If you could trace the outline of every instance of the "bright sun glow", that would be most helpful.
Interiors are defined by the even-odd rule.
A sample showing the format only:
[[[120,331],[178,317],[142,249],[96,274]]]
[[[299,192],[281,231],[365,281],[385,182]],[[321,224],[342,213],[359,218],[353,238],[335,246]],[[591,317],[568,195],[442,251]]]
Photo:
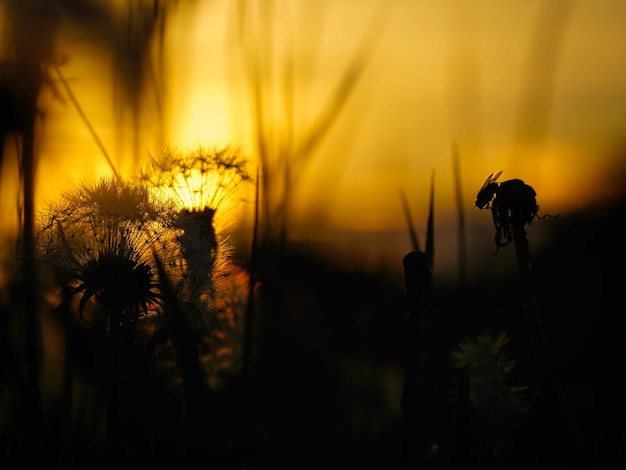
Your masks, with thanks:
[[[236,197],[231,194],[233,192],[224,186],[223,177],[216,173],[203,173],[196,169],[192,169],[188,172],[184,173],[179,173],[175,175],[170,185],[156,188],[155,193],[160,196],[174,201],[179,209],[186,209],[192,211],[200,211],[207,207],[218,209],[221,211],[226,212],[237,204]]]
[[[141,170],[141,179],[154,189],[157,195],[174,202],[180,211],[201,212],[208,208],[215,211],[214,225],[217,230],[230,223],[230,211],[239,201],[239,195],[243,185],[250,181],[246,168],[246,161],[241,158],[237,150],[229,147],[214,149],[198,146],[194,148],[176,148],[166,147],[150,158],[149,163]]]
[[[274,8],[261,9],[262,2],[173,2],[168,8],[162,34],[142,35],[141,21],[154,18],[151,8],[144,19],[138,10],[127,10],[128,2],[116,1],[115,18],[125,27],[96,30],[68,17],[55,46],[65,83],[53,69],[40,97],[41,127],[38,137],[36,204],[40,210],[64,191],[114,173],[134,179],[151,149],[166,144],[178,147],[235,145],[270,178],[260,187],[267,209],[279,214],[287,211],[294,232],[325,224],[329,229],[369,231],[400,230],[406,225],[396,191],[405,190],[417,220],[425,221],[431,172],[436,172],[436,209],[439,223],[456,208],[450,144],[458,142],[462,188],[469,217],[475,214],[472,201],[488,173],[503,170],[502,179],[521,178],[536,189],[543,212],[568,213],[591,202],[622,194],[624,119],[617,104],[624,103],[624,50],[618,47],[626,5],[622,2],[579,2],[558,36],[550,35],[549,23],[539,25],[535,2],[508,3],[486,0],[461,8],[462,2],[383,2],[386,22],[375,23],[376,35],[366,35],[377,2],[275,2]],[[217,205],[216,219],[233,219],[242,194],[253,200],[254,184],[232,192],[218,172],[193,170],[179,175],[157,190],[191,211]],[[16,232],[20,175],[11,152],[3,160],[0,234]],[[125,48],[110,47],[118,41],[150,48],[148,54],[126,64]],[[145,58],[145,75],[127,72]],[[549,73],[540,64],[551,50]],[[531,45],[551,40],[549,51]],[[6,152],[14,146],[13,139],[6,139]],[[6,24],[0,24],[0,32],[9,33]],[[136,103],[124,102],[129,96],[139,99]],[[252,209],[244,217],[252,222]]]

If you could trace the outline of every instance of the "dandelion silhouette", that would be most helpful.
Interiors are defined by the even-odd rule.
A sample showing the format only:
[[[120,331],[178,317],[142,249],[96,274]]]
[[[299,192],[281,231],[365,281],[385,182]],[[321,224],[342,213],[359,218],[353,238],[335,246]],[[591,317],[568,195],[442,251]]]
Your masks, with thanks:
[[[147,312],[149,304],[154,304],[158,302],[158,294],[153,290],[156,286],[152,278],[150,266],[132,259],[125,253],[102,253],[96,258],[92,258],[84,264],[78,277],[80,284],[71,291],[71,297],[82,292],[79,310],[81,317],[87,302],[93,297],[104,307],[105,311],[119,310],[125,312],[131,311],[135,317],[140,311]]]
[[[246,170],[246,162],[236,149],[227,146],[219,149],[208,149],[202,146],[197,146],[194,150],[178,149],[167,146],[150,156],[148,164],[141,169],[140,179],[149,185],[161,191],[169,198],[178,201],[180,208],[193,212],[202,212],[206,207],[215,211],[228,209],[233,203],[234,194],[242,183],[252,181]]]
[[[531,254],[525,228],[538,216],[539,207],[536,201],[536,191],[520,179],[513,179],[500,183],[496,182],[502,171],[489,175],[477,195],[475,206],[480,209],[490,208],[496,230],[495,238],[497,249],[512,242],[515,246],[518,270],[521,283],[524,306],[524,313],[528,324],[538,376],[538,383],[545,382],[560,403],[578,444],[591,468],[596,468],[581,436],[562,392],[560,383],[552,368],[552,358],[545,334],[531,275]],[[559,217],[547,215],[543,217]]]
[[[207,326],[192,320],[206,318],[193,314],[199,305],[206,304],[212,306],[215,320],[219,323],[210,334],[212,354],[204,358],[205,366],[216,372],[224,367],[218,364],[223,354],[218,354],[219,344],[224,342],[233,326],[234,316],[224,292],[227,270],[231,248],[220,236],[216,228],[224,224],[224,216],[236,201],[234,194],[241,184],[252,181],[245,168],[245,162],[236,150],[229,147],[210,150],[199,146],[192,150],[181,150],[165,147],[158,154],[151,157],[148,164],[141,170],[140,179],[156,191],[177,202],[174,226],[181,231],[177,238],[186,267],[184,274],[187,288],[183,293],[185,303],[172,309],[189,317],[188,323],[196,330]],[[203,405],[201,386],[196,382],[196,393],[189,394],[188,403],[196,403],[196,413],[190,417],[192,440],[197,440],[201,434],[197,430],[201,425],[198,421]],[[179,315],[172,318],[175,341],[184,346],[188,343],[189,332],[176,320]],[[232,344],[220,351],[229,350],[235,355]],[[170,296],[166,295],[164,300],[168,305]],[[216,289],[216,282],[220,283],[220,289]]]
[[[183,310],[188,317],[189,324],[206,330],[206,317],[195,314],[199,305],[209,305],[212,313],[220,315],[216,310],[225,300],[219,298],[224,292],[217,292],[216,282],[229,273],[229,258],[232,248],[221,236],[219,228],[226,224],[225,216],[237,201],[235,194],[242,184],[250,182],[251,178],[246,171],[246,162],[236,149],[227,146],[219,149],[210,149],[200,146],[190,150],[166,146],[150,156],[148,163],[141,170],[139,179],[156,193],[173,201],[175,205],[173,226],[178,230],[176,237],[184,267],[180,284],[174,288],[185,304]]]
[[[495,240],[497,253],[499,249],[511,243],[516,235],[518,241],[525,239],[526,233],[524,227],[531,224],[534,218],[538,216],[539,207],[536,201],[536,193],[534,189],[519,179],[513,179],[500,183],[496,182],[503,171],[489,175],[477,195],[475,206],[480,209],[491,209],[494,224],[496,228]]]
[[[222,275],[227,264],[228,246],[221,242],[216,232],[217,217],[234,205],[233,197],[240,184],[251,181],[245,167],[246,163],[235,149],[228,147],[210,150],[199,146],[192,150],[186,151],[165,147],[156,155],[151,156],[148,164],[141,170],[140,179],[168,198],[177,202],[177,212],[175,226],[183,231],[178,240],[187,266],[186,275],[193,290],[188,294],[192,297],[213,288],[211,276]],[[222,217],[219,222],[225,223]]]
[[[522,288],[525,310],[534,339],[536,352],[539,356],[545,357],[549,354],[532,282],[530,265],[531,255],[525,227],[533,222],[539,210],[536,199],[536,193],[534,189],[519,179],[512,179],[499,184],[497,180],[502,171],[488,176],[478,193],[475,204],[478,209],[490,208],[496,231],[495,240],[497,249],[495,255],[500,248],[513,242],[515,246],[518,267]]]
[[[79,306],[81,317],[89,301],[93,299],[107,312],[121,312],[125,321],[134,321],[147,312],[149,307],[158,303],[158,287],[153,278],[152,247],[156,245],[166,246],[170,237],[173,214],[171,205],[151,197],[148,190],[138,185],[105,178],[92,187],[84,185],[74,192],[67,192],[60,203],[51,206],[45,217],[39,236],[39,248],[42,252],[42,259],[52,265],[60,278],[74,285],[63,302],[69,302],[73,296],[82,295]]]
[[[112,455],[118,455],[122,448],[124,430],[121,404],[122,390],[122,328],[147,316],[150,308],[157,308],[160,296],[153,253],[158,250],[171,261],[169,266],[175,266],[175,245],[171,244],[172,207],[165,202],[155,199],[145,187],[112,179],[104,179],[92,187],[84,185],[72,192],[65,193],[60,203],[52,205],[44,216],[37,244],[41,260],[52,266],[65,293],[61,306],[67,303],[76,296],[80,296],[79,313],[81,317],[91,300],[103,311],[108,322],[107,375],[107,444]]]

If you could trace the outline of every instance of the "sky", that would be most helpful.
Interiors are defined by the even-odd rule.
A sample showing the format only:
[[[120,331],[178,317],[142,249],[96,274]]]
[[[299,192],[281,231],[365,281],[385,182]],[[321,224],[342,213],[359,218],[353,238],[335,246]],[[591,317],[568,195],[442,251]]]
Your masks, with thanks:
[[[164,16],[162,44],[156,34],[150,42],[151,72],[142,85],[141,113],[135,127],[128,111],[115,113],[130,106],[120,97],[119,72],[111,37],[94,27],[99,20],[68,15],[59,33],[55,51],[64,60],[50,74],[57,87],[44,89],[40,101],[44,116],[40,134],[37,197],[39,208],[80,182],[112,173],[107,156],[121,173],[131,174],[148,154],[165,143],[178,147],[235,145],[250,160],[252,173],[259,162],[258,134],[268,150],[267,164],[276,174],[288,167],[293,175],[287,198],[290,233],[296,239],[338,240],[338,233],[366,233],[407,230],[398,191],[406,193],[420,235],[425,230],[431,182],[434,174],[436,222],[442,233],[450,232],[457,219],[452,149],[457,148],[464,208],[469,224],[490,224],[490,215],[473,207],[476,194],[489,174],[502,170],[501,180],[520,178],[536,190],[542,213],[565,214],[621,193],[626,156],[626,3],[618,0],[423,0],[259,1],[197,0],[189,2],[159,1]],[[16,171],[8,162],[3,170],[2,216],[5,228],[14,220],[11,183]],[[140,2],[116,2],[113,15],[123,25],[134,13],[131,31],[141,31]],[[245,201],[232,215],[231,226],[251,224],[253,191],[249,189]],[[279,183],[268,194],[276,204],[285,190]],[[408,236],[395,250],[409,250]]]

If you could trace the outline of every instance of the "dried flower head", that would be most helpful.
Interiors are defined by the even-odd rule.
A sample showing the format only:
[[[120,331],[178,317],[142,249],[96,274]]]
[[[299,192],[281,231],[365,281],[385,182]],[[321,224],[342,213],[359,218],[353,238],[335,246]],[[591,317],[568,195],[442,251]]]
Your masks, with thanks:
[[[227,210],[236,203],[234,196],[242,183],[252,181],[246,170],[246,161],[242,159],[238,151],[230,147],[226,147],[219,149],[209,149],[199,146],[191,150],[182,150],[166,147],[156,154],[150,157],[149,162],[141,171],[140,178],[151,186],[165,193],[167,197],[178,201],[181,209],[189,211],[202,211],[210,207],[214,212]]]
[[[524,226],[531,224],[534,218],[538,216],[539,207],[536,200],[536,193],[533,188],[520,179],[511,179],[498,184],[497,180],[502,171],[489,176],[477,194],[476,207],[480,209],[491,209],[493,221],[496,228],[495,240],[497,249],[509,245],[513,240],[513,235],[516,229],[521,233],[525,234]]]
[[[182,150],[166,147],[150,158],[149,162],[141,171],[140,180],[145,182],[158,193],[177,202],[177,213],[175,225],[181,231],[178,238],[187,268],[185,274],[191,290],[188,294],[192,296],[206,289],[213,289],[214,278],[223,274],[226,268],[231,248],[221,236],[219,228],[225,225],[224,215],[239,201],[234,197],[241,184],[252,181],[246,170],[246,161],[242,159],[238,151],[230,147],[218,149],[209,149],[199,146],[192,150]]]
[[[72,286],[64,301],[69,300],[76,295],[82,294],[78,312],[82,315],[89,300],[93,299],[107,311],[114,309],[123,311],[127,320],[134,321],[146,313],[150,306],[158,302],[158,284],[154,279],[152,254],[155,249],[167,253],[172,267],[175,263],[171,231],[173,212],[171,205],[151,197],[147,189],[138,185],[105,178],[93,186],[84,185],[73,192],[65,193],[60,203],[51,206],[44,218],[38,241],[42,259],[52,265],[62,282]]]

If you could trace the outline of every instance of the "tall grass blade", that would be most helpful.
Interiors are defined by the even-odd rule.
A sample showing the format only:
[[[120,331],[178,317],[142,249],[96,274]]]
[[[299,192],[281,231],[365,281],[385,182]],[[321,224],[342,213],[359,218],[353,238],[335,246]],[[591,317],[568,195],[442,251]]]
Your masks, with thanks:
[[[413,251],[421,251],[417,234],[412,218],[410,209],[408,201],[405,192],[400,188],[399,194],[401,201],[403,210],[407,224],[408,229],[412,247]]]
[[[360,80],[367,65],[373,54],[374,49],[383,31],[389,7],[385,5],[379,14],[374,15],[358,49],[344,71],[333,93],[326,101],[326,105],[303,138],[302,143],[296,152],[297,156],[305,161],[309,160],[313,152],[338,118]]]
[[[559,60],[567,28],[577,0],[553,0],[540,2],[534,24],[522,79],[522,88],[520,94],[515,126],[514,147],[523,147],[523,145],[542,143],[548,130],[553,93],[558,70]],[[513,154],[512,163],[524,160]]]
[[[262,227],[263,237],[281,242],[286,240],[292,193],[305,167],[324,138],[337,120],[361,78],[373,51],[373,46],[382,33],[388,5],[383,5],[383,11],[374,15],[357,50],[340,76],[334,89],[308,127],[298,132],[295,128],[294,64],[293,51],[289,49],[282,65],[284,83],[277,97],[273,87],[276,81],[272,74],[272,66],[276,60],[273,48],[276,28],[275,19],[277,10],[274,3],[266,4],[256,12],[254,3],[240,0],[238,6],[239,37],[242,44],[252,103],[256,148],[261,165],[262,188],[263,194]],[[281,103],[284,116],[279,115],[271,103]]]
[[[270,139],[265,117],[266,113],[266,104],[263,83],[267,81],[263,74],[262,64],[269,62],[271,55],[268,49],[268,31],[264,29],[257,33],[257,37],[249,38],[254,34],[253,29],[254,23],[248,18],[253,14],[248,7],[248,0],[237,0],[237,13],[239,40],[243,47],[244,61],[248,75],[248,82],[252,103],[252,116],[254,139],[258,156],[264,194],[262,214],[269,219],[273,202],[272,193],[267,189],[273,187],[273,173],[270,167],[269,149]],[[264,14],[261,24],[266,25],[271,24],[271,3],[267,8],[261,9]],[[267,230],[268,221],[264,221],[263,230]],[[262,56],[266,60],[261,60]]]
[[[458,288],[460,293],[464,292],[466,283],[467,261],[466,233],[465,216],[465,210],[463,202],[462,180],[461,176],[459,148],[457,142],[453,142],[452,147],[452,161],[456,204],[458,216],[458,261],[457,265],[458,269]]]

